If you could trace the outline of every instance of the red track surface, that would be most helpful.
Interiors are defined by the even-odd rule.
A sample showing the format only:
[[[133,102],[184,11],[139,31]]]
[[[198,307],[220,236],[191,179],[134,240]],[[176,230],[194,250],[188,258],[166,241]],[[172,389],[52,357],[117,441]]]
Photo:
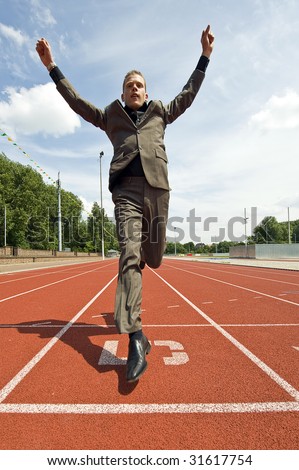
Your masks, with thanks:
[[[1,341],[0,364],[0,441],[3,449],[299,449],[299,272],[166,260],[158,271],[143,270],[143,328],[152,343],[148,370],[137,384],[126,384],[124,360],[127,353],[127,335],[117,335],[113,320],[114,293],[116,285],[117,260],[106,260],[97,262],[0,275],[0,329]]]

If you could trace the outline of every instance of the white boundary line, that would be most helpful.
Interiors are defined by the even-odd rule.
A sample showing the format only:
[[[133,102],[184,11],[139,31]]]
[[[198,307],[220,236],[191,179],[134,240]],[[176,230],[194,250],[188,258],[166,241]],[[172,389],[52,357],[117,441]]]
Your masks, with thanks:
[[[207,270],[219,273],[218,272],[226,274],[231,274],[242,277],[246,277],[256,279],[266,280],[266,281],[292,285],[299,286],[299,283],[298,283],[276,279],[269,278],[260,276],[254,276],[247,273],[232,271],[234,270],[215,269],[215,265],[212,267],[200,266],[199,262],[198,264],[193,266],[199,267],[203,270]],[[233,265],[234,267],[239,266],[243,268],[244,266],[241,265]],[[282,274],[286,275],[291,275],[291,273],[286,274],[285,271]],[[277,274],[277,270],[274,270],[273,274]],[[298,274],[297,272],[297,276],[293,275],[297,280],[298,278]],[[245,266],[247,268],[252,267],[250,266]],[[189,262],[185,260],[183,260],[187,263]],[[269,273],[269,268],[266,268],[268,271]],[[163,264],[167,264],[164,261]],[[261,269],[260,267],[259,270]]]
[[[197,276],[201,277],[220,283],[234,287],[243,290],[257,294],[273,299],[290,304],[297,306],[299,306],[299,303],[298,303],[284,299],[268,294],[248,288],[231,283],[201,274],[195,272],[169,265],[167,265],[174,269],[188,273]]]
[[[23,379],[38,363],[50,350],[76,321],[108,287],[116,278],[118,276],[116,275],[84,306],[53,338],[17,373],[15,377],[8,382],[0,391],[0,402],[1,404],[14,389]]]
[[[207,413],[211,414],[220,413],[256,413],[279,412],[299,412],[299,403],[295,402],[258,402],[256,403],[184,403],[148,404],[52,404],[0,404],[0,413],[14,413],[35,414],[39,413],[46,414],[153,414],[157,413],[182,414]]]
[[[17,328],[31,328],[49,328],[53,329],[58,328],[63,328],[66,324],[53,324],[50,322],[39,322],[41,323],[23,324],[0,324],[0,329]],[[277,323],[271,324],[245,324],[229,323],[227,324],[219,324],[219,326],[224,327],[235,327],[239,328],[248,327],[252,328],[257,327],[257,328],[262,327],[299,327],[299,323],[281,324]],[[212,328],[213,325],[204,323],[190,324],[144,324],[143,322],[143,326],[147,328],[177,328],[184,327],[188,328],[192,327],[207,328]],[[115,324],[100,324],[90,324],[80,325],[73,324],[71,328],[116,328]]]
[[[91,259],[87,260],[82,258],[78,258],[75,260],[69,259],[70,262],[65,262],[65,260],[60,263],[58,260],[54,260],[50,261],[48,265],[38,266],[39,262],[29,263],[16,263],[12,265],[11,264],[3,265],[0,264],[0,268],[6,266],[16,267],[21,266],[25,269],[18,269],[6,271],[0,271],[0,280],[2,275],[11,275],[19,273],[37,271],[45,269],[49,269],[62,267],[75,266],[102,262],[102,259]],[[43,262],[39,263],[42,264]]]
[[[6,284],[20,281],[25,280],[29,280],[46,276],[50,276],[54,274],[58,274],[67,272],[72,271],[79,267],[84,269],[85,264],[76,263],[76,264],[69,265],[48,266],[34,269],[32,275],[30,275],[32,270],[19,271],[15,271],[11,272],[5,274],[13,275],[25,272],[30,274],[24,277],[5,279],[7,280],[2,280],[0,275],[0,286]],[[34,271],[43,270],[48,268],[49,272],[39,272],[35,274]],[[60,267],[63,268],[69,268],[67,269],[61,269],[53,270]],[[106,267],[109,265],[107,264],[105,266],[101,266],[98,268]],[[97,261],[98,264],[102,263],[102,261]],[[1,275],[5,273],[0,273]]]
[[[242,352],[248,358],[260,368],[264,372],[275,382],[291,396],[297,401],[299,401],[299,391],[281,377],[272,369],[268,366],[237,340],[213,320],[194,304],[186,297],[163,278],[152,269],[150,268],[152,272],[166,284],[170,288],[205,319],[209,323],[220,333]]]
[[[101,266],[91,270],[82,272],[78,274],[65,278],[59,280],[48,284],[43,285],[33,289],[15,294],[11,296],[1,299],[0,298],[0,303],[28,294],[51,286],[54,285],[64,282],[71,279],[85,275],[103,268],[107,267],[107,265],[103,266]]]

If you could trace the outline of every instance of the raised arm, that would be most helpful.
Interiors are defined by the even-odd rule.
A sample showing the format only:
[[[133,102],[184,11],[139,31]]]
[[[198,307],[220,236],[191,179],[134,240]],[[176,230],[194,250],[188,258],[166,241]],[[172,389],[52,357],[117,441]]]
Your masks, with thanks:
[[[49,42],[44,38],[40,38],[36,44],[36,50],[42,62],[50,74],[50,76],[56,85],[58,91],[72,109],[85,120],[102,129],[102,130],[106,130],[106,123],[103,111],[81,97],[69,81],[65,77],[54,61],[54,57]]]
[[[195,70],[182,90],[164,109],[165,124],[170,124],[180,116],[193,102],[199,90],[204,79],[206,70],[208,66],[210,58],[214,45],[214,37],[209,24],[206,29],[202,33],[201,39],[202,49],[202,53]]]

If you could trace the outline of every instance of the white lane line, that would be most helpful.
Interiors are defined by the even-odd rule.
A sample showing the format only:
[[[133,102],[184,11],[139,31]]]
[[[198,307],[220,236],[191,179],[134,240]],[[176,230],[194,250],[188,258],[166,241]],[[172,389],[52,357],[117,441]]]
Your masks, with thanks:
[[[43,323],[35,324],[23,324],[0,324],[0,329],[17,328],[21,329],[32,328],[49,328],[53,329],[58,328],[62,328],[66,325],[62,324]],[[252,324],[242,324],[231,323],[227,324],[219,324],[219,326],[226,327],[238,327],[236,328],[251,327],[249,328],[255,327],[259,328],[260,327],[299,327],[299,323],[289,323],[259,324],[258,323]],[[174,328],[185,327],[187,328],[200,327],[210,328],[214,326],[210,324],[200,324],[143,324],[144,327],[151,328],[161,328],[159,327],[168,328]],[[116,328],[115,324],[105,325],[96,324],[92,324],[78,325],[74,324],[71,328]]]
[[[141,404],[45,404],[0,404],[0,413],[16,413],[35,414],[39,413],[46,414],[104,414],[144,414],[163,413],[178,414],[182,413],[186,414],[203,413],[213,414],[218,413],[252,413],[285,412],[299,412],[299,403],[295,402],[259,402],[255,403],[189,403]]]
[[[16,294],[6,298],[0,299],[0,303],[16,298],[20,296],[26,295],[33,292],[61,283],[71,279],[85,275],[103,268],[107,266],[102,266],[88,271],[85,271],[82,273],[77,274],[54,282],[40,286],[36,288]]]
[[[181,306],[179,305],[169,305],[171,306],[167,306],[167,308],[178,308]]]
[[[227,301],[232,302],[238,301],[238,299],[230,299]]]
[[[248,327],[252,328],[253,327],[299,327],[298,323],[294,324],[219,324],[219,326],[226,327],[235,327],[239,328]],[[214,325],[208,324],[143,324],[143,326],[148,328],[155,327],[177,328],[182,327],[192,328],[195,327],[206,327],[210,328],[215,326]],[[113,327],[113,324],[108,326]]]
[[[275,382],[291,396],[297,401],[299,401],[299,391],[281,377],[272,369],[268,366],[249,350],[207,315],[194,304],[186,297],[163,278],[156,272],[150,268],[153,273],[159,278],[178,295],[205,319],[209,323],[227,339],[243,353]]]
[[[184,269],[172,266],[171,265],[172,269],[173,269],[185,272],[189,274],[190,274],[208,279],[219,283],[234,287],[243,290],[264,296],[273,299],[290,304],[297,306],[299,306],[299,303],[293,302],[285,299],[261,292],[248,288],[231,283],[207,276]]]
[[[79,262],[81,261],[76,261],[69,263],[52,265],[28,267],[23,269],[18,269],[14,271],[12,271],[0,272],[0,278],[2,274],[3,275],[5,276],[10,275],[14,275],[20,273],[30,273],[36,271],[46,270],[50,270],[55,268],[66,267],[70,267],[70,269],[59,270],[56,272],[63,272],[71,270],[72,267],[77,268],[82,266],[84,269],[84,266],[89,265],[92,263],[95,264],[102,264],[102,261],[96,261],[98,260],[94,261],[87,261]],[[116,264],[109,261],[109,265],[108,263],[103,267],[107,267],[111,264]],[[38,275],[34,275],[32,276],[28,276],[28,278],[35,277]],[[42,275],[46,275],[50,273],[46,273],[44,274],[39,274]],[[9,280],[11,281],[6,281],[8,282],[12,282],[15,280]],[[27,279],[27,276],[26,278],[23,279]],[[20,264],[16,265],[17,266]]]
[[[263,280],[271,282],[294,285],[298,287],[299,283],[296,283],[288,281],[281,281],[283,280],[269,278],[258,276],[249,275],[246,271],[246,273],[241,273],[234,271],[225,270],[217,269],[213,268],[201,267],[202,270],[208,270],[219,273],[218,272],[227,274],[231,274],[244,277]],[[283,275],[286,275],[294,277],[291,273],[287,273],[287,275],[284,271]],[[260,273],[261,269],[259,266],[258,270]],[[246,266],[246,270],[248,270],[249,266]],[[250,268],[256,269],[256,267],[252,267]],[[296,278],[298,278],[298,275],[296,275]],[[201,266],[197,266],[195,267],[199,267]],[[265,268],[268,269],[270,268]]]
[[[25,280],[30,280],[39,277],[49,276],[54,274],[58,274],[67,272],[72,271],[77,267],[78,269],[78,265],[76,265],[68,269],[64,269],[40,273],[19,278],[6,280],[0,282],[0,285],[7,284],[5,283],[10,283]],[[49,270],[54,268],[54,266],[46,266],[48,267],[38,268],[39,269],[49,269]],[[19,272],[18,270],[17,272],[9,273],[13,275]],[[79,264],[79,268],[83,267],[85,267]],[[65,265],[68,266],[70,265]],[[27,272],[29,271],[24,271]]]
[[[84,306],[53,338],[52,338],[12,379],[0,390],[0,403],[4,401],[7,397],[14,389],[23,379],[39,362],[50,350],[59,340],[67,331],[78,319],[93,303],[109,286],[116,278],[117,274]]]

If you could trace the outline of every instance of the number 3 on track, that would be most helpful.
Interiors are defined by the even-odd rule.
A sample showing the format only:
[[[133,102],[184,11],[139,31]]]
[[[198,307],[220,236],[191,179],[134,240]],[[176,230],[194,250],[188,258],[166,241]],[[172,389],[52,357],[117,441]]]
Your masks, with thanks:
[[[181,365],[186,363],[190,360],[186,352],[185,352],[182,344],[178,342],[167,340],[155,340],[154,343],[155,346],[164,347],[168,347],[171,352],[171,356],[162,357],[165,365]],[[117,353],[118,345],[119,341],[105,341],[102,352],[99,359],[98,364],[102,366],[113,365],[126,365],[126,358],[121,358],[117,357]]]

